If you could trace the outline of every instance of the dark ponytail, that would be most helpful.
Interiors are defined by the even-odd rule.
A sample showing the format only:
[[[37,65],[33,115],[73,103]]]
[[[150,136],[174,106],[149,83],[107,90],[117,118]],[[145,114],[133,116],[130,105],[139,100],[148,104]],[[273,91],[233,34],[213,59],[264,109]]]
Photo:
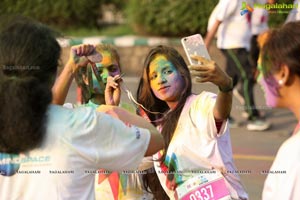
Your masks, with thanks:
[[[39,80],[33,77],[20,78],[14,77],[11,78],[7,77],[1,77],[0,86],[1,87],[0,91],[1,95],[0,102],[0,114],[1,112],[0,121],[1,132],[0,139],[0,148],[1,152],[12,153],[16,153],[28,150],[37,147],[42,141],[45,130],[45,123],[47,118],[45,114],[49,103],[51,102],[51,90],[40,83]]]
[[[0,128],[0,152],[11,153],[17,153],[24,152],[39,146],[43,140],[45,133],[47,117],[46,112],[52,98],[51,89],[54,81],[60,55],[60,47],[55,38],[52,31],[46,27],[38,23],[31,22],[27,20],[18,20],[12,23],[0,33]]]

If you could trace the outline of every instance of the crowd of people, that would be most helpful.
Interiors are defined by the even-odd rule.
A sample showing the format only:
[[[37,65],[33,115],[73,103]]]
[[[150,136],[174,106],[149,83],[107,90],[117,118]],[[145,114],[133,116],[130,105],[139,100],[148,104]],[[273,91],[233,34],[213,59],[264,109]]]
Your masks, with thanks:
[[[253,89],[256,79],[263,89],[268,107],[288,107],[300,121],[300,105],[297,91],[300,87],[300,22],[289,22],[276,29],[270,29],[265,25],[267,16],[264,11],[259,17],[264,24],[254,32],[250,43],[251,33],[249,16],[240,14],[240,1],[220,0],[211,16],[205,43],[208,47],[217,33],[217,45],[226,58],[226,65],[221,67],[214,61],[198,56],[192,56],[201,64],[187,65],[180,53],[173,47],[161,45],[152,48],[146,56],[139,81],[134,108],[122,108],[121,97],[121,89],[124,85],[120,57],[116,49],[112,45],[102,44],[97,45],[83,44],[71,47],[69,58],[60,75],[56,77],[61,52],[61,48],[56,39],[56,33],[44,25],[26,18],[16,19],[3,28],[0,33],[0,187],[0,199],[114,199],[172,200],[189,199],[250,199],[238,173],[230,173],[238,171],[234,164],[230,133],[234,120],[231,115],[233,92],[238,93],[242,98],[248,121],[247,129],[263,131],[271,126],[261,115],[254,103]],[[299,158],[300,124],[299,122],[293,134],[279,149],[271,170],[285,170],[286,174],[267,175],[261,199],[300,199],[299,184],[300,162]],[[80,105],[65,102],[71,83],[75,79],[83,97]],[[192,91],[192,76],[199,83],[212,82],[218,89],[217,95],[207,90],[195,95]],[[254,53],[251,62],[249,58],[250,45]],[[239,27],[240,32],[232,30],[235,26]]]

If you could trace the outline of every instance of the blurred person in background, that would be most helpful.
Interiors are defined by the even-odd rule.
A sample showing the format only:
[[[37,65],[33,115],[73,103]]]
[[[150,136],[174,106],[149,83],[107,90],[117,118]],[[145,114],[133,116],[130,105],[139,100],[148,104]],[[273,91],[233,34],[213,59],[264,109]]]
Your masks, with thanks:
[[[259,42],[262,47],[259,60],[259,64],[260,76],[259,81],[265,93],[266,101],[267,105],[271,107],[277,107],[286,108],[293,112],[299,122],[295,128],[293,135],[282,144],[271,167],[270,171],[265,182],[262,196],[264,200],[296,200],[300,199],[300,144],[300,90],[300,62],[299,58],[300,50],[300,21],[287,23],[278,29],[274,29],[259,37]]]
[[[250,20],[250,11],[247,9],[251,9],[245,1],[241,0],[220,0],[213,11],[210,18],[208,30],[204,42],[208,48],[217,33],[217,46],[220,50],[226,59],[224,68],[226,72],[233,80],[233,84],[235,88],[235,94],[240,94],[238,96],[243,108],[247,113],[248,120],[247,125],[247,129],[251,131],[262,131],[266,130],[270,127],[270,123],[264,120],[256,107],[254,99],[254,89],[255,79],[252,67],[249,60],[249,54],[251,33]],[[230,116],[230,123],[231,127],[236,127],[240,125]],[[247,1],[251,4],[252,2]]]

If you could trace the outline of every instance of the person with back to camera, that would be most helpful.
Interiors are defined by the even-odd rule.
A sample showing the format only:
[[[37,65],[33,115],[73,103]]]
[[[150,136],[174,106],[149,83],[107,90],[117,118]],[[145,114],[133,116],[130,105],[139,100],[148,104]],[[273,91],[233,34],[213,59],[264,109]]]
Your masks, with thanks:
[[[102,112],[97,112],[93,109],[87,108],[68,109],[60,106],[51,105],[52,96],[51,89],[54,82],[61,50],[53,32],[42,24],[23,19],[16,20],[3,29],[0,34],[0,105],[0,199],[22,199],[26,200],[43,199],[94,199],[94,187],[95,171],[102,167],[110,171],[133,170],[137,168],[144,155],[152,155],[163,147],[162,137],[152,125],[145,120],[122,109],[114,106],[101,106],[107,113],[111,113],[114,117]]]
[[[266,104],[271,107],[275,107],[288,108],[295,116],[299,122],[295,128],[293,135],[282,144],[272,165],[264,185],[262,197],[263,200],[296,200],[300,199],[300,129],[300,62],[299,58],[300,50],[300,21],[295,22],[291,22],[284,25],[280,28],[271,30],[259,38],[262,47],[259,60],[260,77],[259,82],[262,86],[265,93],[266,100]]]
[[[71,108],[78,107],[90,107],[96,109],[102,104],[119,106],[121,96],[120,85],[123,80],[120,76],[121,70],[120,57],[116,49],[112,45],[104,44],[93,45],[87,44],[83,44],[71,47],[69,59],[60,75],[54,85],[53,90],[53,103],[56,104]],[[95,192],[96,199],[112,199],[116,200],[127,199],[125,200],[134,199],[134,200],[141,199],[145,200],[152,198],[150,194],[143,190],[139,173],[108,172],[104,169],[99,169],[95,181]],[[65,103],[65,100],[72,81],[74,76],[78,86],[81,88],[83,100],[81,105]],[[120,105],[129,110],[135,110],[129,108],[130,104],[125,104],[123,103]],[[98,59],[102,57],[102,61]]]
[[[213,62],[200,57],[193,57],[203,63],[203,65],[195,65],[190,67],[191,74],[195,76],[198,83],[211,82],[220,88],[217,95],[204,91],[197,95],[191,92],[192,86],[190,72],[183,58],[174,48],[163,46],[158,46],[149,51],[144,64],[143,73],[139,83],[137,94],[137,102],[144,106],[139,109],[140,114],[151,121],[160,130],[164,138],[165,145],[165,149],[154,156],[154,160],[155,174],[148,169],[148,173],[144,177],[144,183],[145,187],[150,189],[156,199],[160,200],[167,199],[177,199],[178,195],[176,191],[177,187],[196,176],[202,176],[209,178],[198,171],[207,170],[209,171],[214,169],[223,173],[225,180],[225,188],[228,192],[228,195],[235,199],[246,199],[249,198],[241,183],[235,167],[233,161],[230,137],[227,120],[231,109],[232,97],[232,79],[225,73]]]

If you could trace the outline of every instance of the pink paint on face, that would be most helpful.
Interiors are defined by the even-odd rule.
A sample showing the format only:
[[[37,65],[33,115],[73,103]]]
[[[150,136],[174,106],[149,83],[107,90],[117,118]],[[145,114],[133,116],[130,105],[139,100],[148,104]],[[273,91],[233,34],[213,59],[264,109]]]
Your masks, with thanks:
[[[278,105],[279,94],[278,91],[279,85],[275,78],[271,75],[266,78],[267,77],[262,77],[260,81],[259,82],[262,87],[263,90],[265,94],[265,97],[267,106],[272,107],[277,107]]]
[[[169,61],[167,59],[164,55],[157,55],[151,62],[149,68],[149,72],[148,76],[150,81],[150,86],[155,96],[161,100],[166,102],[169,106],[170,107],[176,106],[183,89],[184,81],[182,77],[173,64]]]

